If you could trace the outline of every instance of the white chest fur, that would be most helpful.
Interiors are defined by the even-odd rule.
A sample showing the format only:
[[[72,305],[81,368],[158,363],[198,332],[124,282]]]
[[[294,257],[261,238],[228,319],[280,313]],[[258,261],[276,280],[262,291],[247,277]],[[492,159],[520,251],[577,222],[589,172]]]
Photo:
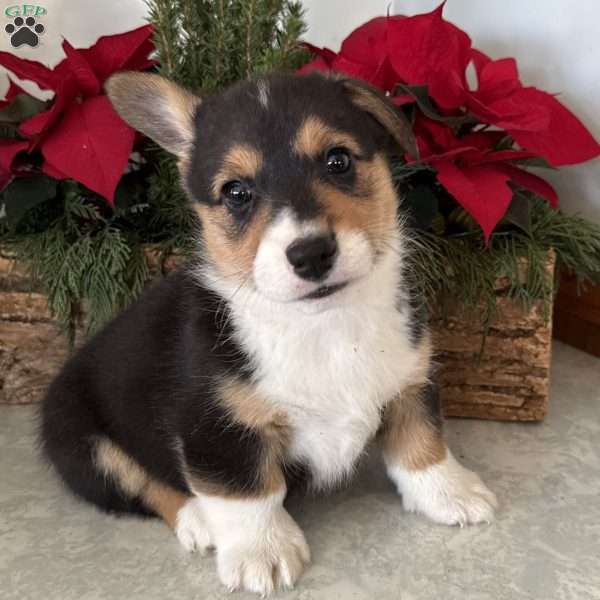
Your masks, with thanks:
[[[309,466],[316,486],[328,486],[349,473],[368,441],[378,429],[383,406],[405,386],[416,359],[407,339],[404,318],[395,310],[384,311],[364,305],[358,309],[341,311],[314,325],[300,321],[281,331],[262,370],[259,385],[262,392],[285,411],[293,426],[293,436],[290,457],[302,460]]]
[[[237,292],[232,299],[235,336],[254,361],[257,385],[261,396],[281,409],[292,424],[293,436],[289,454],[291,459],[299,459],[310,468],[315,485],[325,487],[341,479],[351,471],[369,439],[375,434],[380,424],[382,408],[410,382],[418,364],[418,352],[409,341],[408,316],[396,309],[400,271],[397,257],[392,252],[380,261],[370,275],[326,300],[322,300],[318,311],[269,301],[253,292]]]

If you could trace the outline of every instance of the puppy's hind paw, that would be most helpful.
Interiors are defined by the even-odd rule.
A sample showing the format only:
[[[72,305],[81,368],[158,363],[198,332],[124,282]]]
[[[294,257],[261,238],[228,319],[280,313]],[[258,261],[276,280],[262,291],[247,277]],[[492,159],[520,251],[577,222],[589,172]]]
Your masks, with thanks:
[[[196,498],[190,498],[182,508],[178,511],[175,528],[175,533],[178,539],[185,550],[189,552],[198,551],[201,555],[205,555],[211,546],[211,541],[209,533],[206,527],[201,509]]]

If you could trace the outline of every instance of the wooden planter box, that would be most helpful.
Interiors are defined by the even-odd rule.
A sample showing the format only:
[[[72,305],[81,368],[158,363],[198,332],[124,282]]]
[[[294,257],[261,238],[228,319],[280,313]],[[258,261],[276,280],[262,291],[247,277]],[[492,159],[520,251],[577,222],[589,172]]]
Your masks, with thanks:
[[[432,323],[435,348],[439,365],[438,374],[442,404],[446,416],[467,417],[502,420],[538,421],[543,419],[548,409],[552,328],[552,321],[546,318],[541,303],[526,312],[516,303],[505,298],[498,298],[498,311],[491,324],[482,349],[483,329],[462,306],[452,306],[447,317],[435,319]]]
[[[561,274],[560,289],[555,302],[554,319],[554,336],[561,341],[600,358],[600,285],[594,286],[589,285],[584,289],[579,289],[576,278],[564,270]]]
[[[22,404],[40,401],[46,387],[69,355],[68,340],[63,336],[49,313],[45,296],[37,291],[32,291],[32,283],[14,261],[0,258],[0,403]]]
[[[533,421],[544,419],[548,405],[552,320],[546,319],[540,303],[525,313],[519,305],[503,297],[499,281],[498,311],[490,327],[482,354],[482,330],[477,316],[458,305],[450,306],[444,317],[434,315],[432,322],[444,411],[447,416],[473,417],[489,419]],[[45,388],[68,356],[68,344],[49,314],[44,295],[30,291],[30,283],[14,262],[0,259],[0,403],[27,403],[39,401]],[[152,269],[157,269],[156,257],[150,252],[147,258]],[[170,270],[173,265],[168,264],[165,269]],[[549,270],[554,263],[549,260]]]

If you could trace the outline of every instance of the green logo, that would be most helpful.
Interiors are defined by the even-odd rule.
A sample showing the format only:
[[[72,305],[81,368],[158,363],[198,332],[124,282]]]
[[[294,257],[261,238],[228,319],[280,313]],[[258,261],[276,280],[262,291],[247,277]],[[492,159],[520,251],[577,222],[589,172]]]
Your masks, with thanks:
[[[18,4],[9,6],[5,9],[4,13],[6,17],[26,17],[30,16],[35,17],[39,17],[47,14],[47,9],[41,6],[27,4]]]

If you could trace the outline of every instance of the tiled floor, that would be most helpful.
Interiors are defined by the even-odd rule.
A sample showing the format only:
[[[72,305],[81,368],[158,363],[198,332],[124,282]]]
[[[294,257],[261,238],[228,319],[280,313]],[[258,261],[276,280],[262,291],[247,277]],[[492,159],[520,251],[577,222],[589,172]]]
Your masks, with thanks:
[[[453,420],[446,426],[451,447],[470,466],[478,471],[498,496],[502,506],[494,524],[462,529],[435,525],[418,516],[405,514],[375,453],[367,459],[351,488],[325,498],[294,498],[289,509],[303,527],[313,554],[313,562],[293,591],[276,595],[291,600],[427,600],[600,599],[600,361],[557,343],[554,353],[551,414],[544,424],[532,425]],[[34,411],[29,407],[0,407],[0,597],[4,600],[195,600],[252,597],[242,593],[227,595],[217,580],[213,557],[185,556],[166,527],[158,522],[106,516],[70,497],[38,459],[34,447]]]

